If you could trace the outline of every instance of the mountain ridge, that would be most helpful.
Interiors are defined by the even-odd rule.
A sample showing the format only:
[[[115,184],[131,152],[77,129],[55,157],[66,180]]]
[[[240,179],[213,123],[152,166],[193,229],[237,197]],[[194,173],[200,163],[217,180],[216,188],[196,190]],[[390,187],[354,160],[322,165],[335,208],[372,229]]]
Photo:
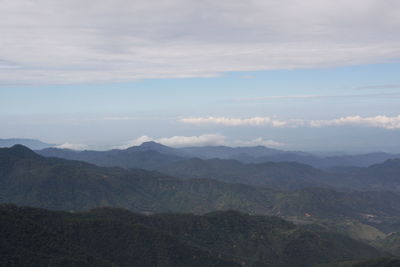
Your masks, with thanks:
[[[0,249],[1,255],[0,264],[10,266],[30,266],[34,265],[47,266],[129,266],[156,266],[233,267],[238,266],[261,267],[299,267],[344,260],[376,258],[385,254],[370,246],[337,233],[307,229],[275,217],[261,216],[253,216],[231,211],[209,213],[201,216],[188,214],[167,214],[141,215],[118,209],[102,208],[82,213],[59,212],[9,205],[0,205],[0,228],[6,231],[0,231]]]
[[[193,158],[199,158],[204,160],[217,158],[222,159],[234,159],[244,163],[281,162],[296,162],[309,165],[316,168],[327,169],[338,166],[346,166],[367,167],[373,164],[382,163],[386,160],[396,158],[400,158],[400,154],[392,154],[381,152],[353,155],[331,156],[324,157],[314,155],[310,153],[298,151],[285,151],[261,146],[247,147],[238,147],[214,146],[173,148],[151,141],[138,146],[133,146],[126,149],[117,149],[102,151],[89,150],[83,151],[75,151],[56,148],[37,150],[38,153],[45,156],[58,157],[86,161],[101,166],[117,166],[126,168],[135,167],[140,167],[150,169],[158,168],[167,163]],[[130,162],[123,161],[129,154],[134,155]],[[147,164],[140,165],[142,158],[147,158]],[[153,158],[149,154],[150,150],[153,154]],[[142,154],[148,153],[147,157]]]

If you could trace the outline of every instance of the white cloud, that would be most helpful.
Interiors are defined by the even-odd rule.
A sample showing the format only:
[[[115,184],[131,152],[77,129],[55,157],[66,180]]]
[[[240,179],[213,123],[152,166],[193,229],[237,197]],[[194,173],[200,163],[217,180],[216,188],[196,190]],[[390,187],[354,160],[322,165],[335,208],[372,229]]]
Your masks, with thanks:
[[[381,116],[369,117],[353,116],[349,116],[331,120],[314,120],[309,122],[309,126],[314,127],[339,126],[343,125],[372,127],[389,129],[391,130],[396,129],[400,129],[400,115],[393,117],[384,116],[380,115]]]
[[[226,136],[218,134],[205,134],[197,136],[177,136],[157,138],[153,138],[146,136],[142,136],[136,139],[132,140],[121,146],[115,148],[121,149],[125,149],[129,147],[136,146],[140,145],[145,142],[152,141],[168,146],[173,147],[180,147],[203,146],[216,146],[220,145],[233,146],[264,146],[273,147],[284,146],[285,144],[271,140],[263,139],[265,138],[260,137],[250,140],[236,140],[230,141]]]
[[[209,125],[211,124],[227,126],[260,126],[283,127],[290,127],[295,125],[299,125],[303,122],[299,120],[292,120],[288,121],[280,120],[269,117],[262,117],[240,118],[216,117],[191,117],[187,118],[182,118],[177,121],[188,124],[201,125]]]
[[[292,0],[252,0],[242,1],[222,0],[218,1],[174,0],[161,1],[147,0],[93,0],[89,1],[73,0],[22,0],[14,1],[0,0],[0,30],[1,34],[0,51],[0,84],[72,83],[128,81],[147,78],[186,77],[201,77],[214,76],[226,71],[240,71],[320,67],[381,62],[400,57],[400,35],[394,33],[400,30],[400,21],[398,13],[400,2],[396,0],[339,0],[335,1],[321,0],[296,1]]]
[[[84,150],[88,149],[88,146],[84,144],[77,144],[69,143],[65,143],[60,145],[54,146],[57,148],[63,149],[80,150]]]
[[[175,147],[196,146],[210,146],[223,145],[225,142],[226,137],[222,135],[216,134],[203,134],[205,135],[195,136],[175,136],[167,138],[162,138],[155,140],[165,145]]]
[[[115,147],[115,148],[120,149],[125,149],[133,146],[137,146],[142,144],[142,143],[151,141],[155,141],[155,140],[147,136],[141,136],[137,138],[129,141],[125,144],[120,146]]]
[[[127,144],[116,147],[119,149],[125,149],[132,146],[138,146],[144,142],[153,141],[160,143],[167,146],[176,147],[199,146],[211,146],[222,145],[225,143],[226,137],[222,135],[216,134],[205,134],[197,136],[177,136],[158,138],[153,138],[146,136],[142,136],[136,139],[127,142]]]
[[[234,126],[257,126],[280,127],[317,127],[338,126],[342,126],[346,125],[351,126],[360,126],[381,128],[390,129],[400,129],[400,115],[392,117],[381,115],[373,117],[363,117],[357,115],[353,116],[349,116],[336,119],[326,120],[315,120],[295,119],[285,120],[273,119],[269,117],[236,118],[218,117],[198,117],[184,118],[177,120],[183,123],[198,125],[211,125]]]
[[[258,137],[258,138],[251,140],[243,141],[245,140],[236,140],[233,144],[233,145],[238,146],[259,146],[274,147],[278,147],[286,145],[283,143],[272,140],[267,140],[261,137]]]

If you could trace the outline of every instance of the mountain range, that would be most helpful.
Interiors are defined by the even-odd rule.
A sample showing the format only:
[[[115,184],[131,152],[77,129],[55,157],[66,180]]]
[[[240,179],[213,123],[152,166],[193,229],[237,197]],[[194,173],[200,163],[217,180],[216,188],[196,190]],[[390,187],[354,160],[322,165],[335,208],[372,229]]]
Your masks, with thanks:
[[[200,216],[185,214],[140,215],[123,210],[104,208],[82,213],[59,212],[8,205],[0,205],[0,212],[0,266],[122,266],[188,266],[233,267],[237,266],[262,267],[289,267],[313,266],[317,264],[348,260],[374,258],[385,254],[370,246],[342,235],[332,232],[304,228],[275,217],[259,216],[252,216],[232,211],[210,213]]]
[[[43,155],[84,161],[102,166],[117,166],[125,168],[137,168],[154,169],[162,167],[166,164],[184,159],[198,158],[203,159],[233,159],[245,163],[282,162],[296,162],[301,163],[322,169],[327,169],[339,166],[367,167],[373,164],[382,163],[389,159],[400,158],[400,154],[393,154],[382,152],[348,155],[338,152],[330,156],[326,153],[313,153],[298,151],[288,151],[270,148],[262,146],[244,147],[211,146],[195,147],[172,148],[152,141],[143,143],[142,145],[130,147],[126,149],[115,149],[103,151],[88,150],[84,151],[77,151],[66,149],[56,148],[55,144],[49,144],[33,139],[17,139],[0,139],[0,147],[10,147],[16,144],[22,144],[34,150]]]
[[[111,230],[109,238],[142,247],[143,251],[130,259],[121,247],[121,259],[126,257],[126,262],[134,262],[143,253],[170,266],[185,266],[182,261],[191,266],[235,266],[245,263],[250,266],[309,266],[313,264],[388,255],[400,255],[400,240],[397,236],[400,231],[400,196],[397,189],[399,185],[400,160],[393,159],[366,167],[339,167],[328,170],[322,170],[301,163],[285,162],[246,163],[231,159],[213,159],[187,158],[177,154],[163,154],[153,149],[160,144],[150,143],[121,151],[115,150],[116,155],[147,154],[166,155],[174,159],[150,170],[125,167],[103,167],[81,161],[42,156],[21,144],[8,148],[0,148],[0,202],[47,209],[52,211],[23,208],[6,205],[5,210],[12,211],[9,216],[19,218],[30,218],[30,213],[41,215],[35,219],[26,219],[20,227],[16,222],[7,224],[13,232],[12,226],[16,224],[17,229],[30,229],[43,235],[45,242],[34,252],[30,244],[37,236],[24,235],[20,240],[32,240],[7,246],[8,241],[2,244],[4,259],[21,267],[31,261],[50,266],[65,261],[68,266],[80,266],[84,263],[92,262],[98,266],[124,265],[116,259],[94,253],[99,248],[89,243],[87,236],[75,241],[76,233],[89,232],[100,224],[106,227],[95,231]],[[270,238],[258,220],[269,222],[279,222],[277,230]],[[141,215],[119,210],[101,209],[86,213],[81,212],[101,207],[123,208]],[[219,228],[207,220],[215,215],[224,225]],[[119,246],[112,242],[109,249],[103,240],[98,240],[107,251]],[[57,217],[55,224],[49,221],[37,221],[38,218]],[[223,232],[234,221],[240,223],[230,232]],[[84,154],[91,151],[78,152],[56,149],[57,152]],[[291,259],[296,259],[297,265],[285,258],[286,253],[293,253]],[[171,250],[177,250],[182,257],[174,259]],[[136,240],[139,232],[146,232],[145,239]],[[153,250],[148,246],[153,242],[162,242]],[[264,216],[278,216],[295,224],[276,219]],[[56,250],[50,250],[46,242],[56,244]],[[198,262],[185,259],[185,255],[193,255]],[[49,262],[38,259],[38,254],[45,255]],[[132,231],[132,236],[123,237],[122,232]],[[354,251],[348,250],[347,243],[358,249]],[[0,223],[8,220],[8,215],[1,218]],[[26,256],[19,256],[18,251],[25,251]],[[327,250],[342,246],[333,253]],[[303,263],[297,258],[306,255]],[[72,222],[76,224],[70,233]],[[163,147],[165,153],[171,148]],[[190,221],[188,225],[180,223]],[[203,233],[200,238],[196,233]],[[149,266],[157,266],[149,262]]]
[[[0,148],[3,147],[11,147],[17,144],[20,144],[28,147],[32,149],[37,150],[53,147],[54,145],[55,144],[50,144],[34,139],[14,138],[11,138],[7,139],[0,139]]]
[[[135,146],[125,149],[116,149],[104,151],[77,151],[65,149],[53,148],[49,148],[36,151],[40,154],[46,156],[85,161],[91,163],[101,166],[116,166],[126,168],[142,168],[154,170],[162,167],[170,163],[180,161],[186,159],[197,158],[205,160],[210,159],[231,159],[246,163],[283,162],[296,162],[322,169],[328,169],[339,166],[365,167],[391,159],[400,158],[400,154],[393,154],[380,152],[356,155],[342,155],[323,157],[300,151],[286,151],[268,148],[263,146],[247,147],[236,147],[216,146],[196,147],[174,148],[160,144],[152,142],[146,142],[139,146]]]
[[[278,215],[284,217],[299,217],[303,220],[346,218],[359,221],[378,228],[382,231],[393,231],[400,215],[400,195],[394,192],[382,191],[337,191],[331,188],[309,187],[292,191],[284,191],[264,186],[236,183],[235,181],[225,182],[207,178],[179,178],[153,171],[138,169],[125,169],[113,167],[100,167],[83,162],[44,157],[21,145],[17,145],[11,148],[0,149],[0,201],[49,209],[80,211],[103,206],[124,208],[137,212],[188,212],[200,214],[216,210],[227,210],[232,209],[252,214]],[[312,174],[315,169],[305,166]],[[370,168],[380,169],[378,165]],[[288,168],[284,163],[283,170]],[[304,217],[306,213],[311,216]]]

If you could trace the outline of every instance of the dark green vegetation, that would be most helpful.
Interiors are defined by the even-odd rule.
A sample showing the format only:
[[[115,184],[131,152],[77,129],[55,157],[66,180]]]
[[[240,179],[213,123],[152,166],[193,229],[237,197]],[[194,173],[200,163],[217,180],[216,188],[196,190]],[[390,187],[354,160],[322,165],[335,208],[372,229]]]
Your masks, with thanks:
[[[127,170],[116,168],[104,168],[77,161],[71,161],[54,158],[45,158],[22,146],[15,146],[8,149],[0,149],[0,202],[7,202],[44,208],[66,210],[85,210],[101,206],[120,207],[139,212],[184,212],[203,213],[215,210],[225,210],[232,209],[254,214],[264,214],[286,216],[303,216],[308,212],[312,218],[351,218],[378,225],[400,214],[400,196],[394,193],[382,192],[338,192],[331,189],[309,188],[291,192],[277,191],[262,187],[256,187],[248,185],[222,182],[210,179],[178,179],[155,172],[136,169]],[[313,168],[305,167],[313,172]]]
[[[307,165],[294,162],[277,162],[249,163],[245,164],[235,160],[212,159],[208,160],[194,159],[189,159],[168,164],[158,169],[160,171],[167,174],[179,177],[194,178],[211,178],[226,182],[235,183],[241,183],[253,185],[262,185],[277,189],[286,190],[291,190],[312,187],[328,187],[343,190],[353,190],[396,191],[400,192],[400,159],[391,159],[379,164],[375,164],[365,168],[355,167],[337,167],[330,170],[320,170]]]
[[[172,148],[152,142],[148,142],[138,146],[129,148],[125,150],[95,151],[76,151],[51,148],[38,151],[40,155],[83,161],[105,167],[138,168],[157,171],[181,178],[200,178],[215,179],[223,182],[265,186],[281,190],[292,190],[310,187],[330,187],[339,190],[379,190],[400,191],[400,160],[390,159],[399,156],[385,153],[374,153],[355,156],[340,156],[320,158],[303,152],[289,152],[261,147],[242,147],[236,148],[224,147]],[[314,167],[321,167],[326,169],[318,169]],[[375,164],[367,168],[368,164]]]
[[[294,162],[282,162],[276,163],[272,162],[244,164],[236,160],[232,160],[212,159],[208,160],[194,159],[189,160],[172,163],[158,170],[162,172],[173,176],[187,178],[211,178],[222,181],[232,183],[240,183],[254,185],[261,185],[284,190],[290,190],[313,186],[328,186],[322,178],[326,175],[323,172],[310,166]]]
[[[383,190],[400,191],[400,159],[390,159],[383,163],[377,164],[372,165],[366,168],[358,168],[346,169],[339,171],[337,177],[341,177],[338,182],[345,186],[356,188],[362,190],[368,189],[379,190]]]
[[[396,267],[400,266],[400,259],[392,258],[380,258],[376,259],[367,260],[359,261],[351,261],[335,263],[325,264],[318,265],[318,267]]]
[[[202,216],[169,214],[145,216],[118,209],[98,209],[83,213],[52,212],[45,210],[29,208],[22,208],[10,205],[1,205],[0,213],[0,266],[183,266],[272,266],[312,266],[319,263],[376,257],[383,255],[372,247],[338,234],[322,231],[308,230],[275,217],[251,216],[231,211],[210,213]]]
[[[256,213],[265,213],[271,209],[270,194],[266,193],[269,189],[259,189],[237,184],[227,184],[213,180],[202,179],[192,180],[182,180],[170,177],[154,172],[136,169],[127,170],[115,168],[104,168],[77,161],[71,161],[53,158],[46,158],[38,155],[25,147],[18,145],[8,149],[0,149],[0,201],[51,209],[72,210],[85,210],[101,206],[123,207],[133,211],[168,212],[189,212],[202,213],[214,210],[234,209]]]
[[[213,211],[235,210],[254,215],[250,217],[236,212],[213,213],[202,216],[186,215],[165,215],[143,216],[107,209],[93,211],[89,214],[49,213],[53,215],[71,219],[84,218],[92,220],[116,218],[118,222],[135,220],[128,225],[137,225],[132,237],[140,239],[138,233],[150,231],[151,240],[165,235],[171,238],[161,244],[162,252],[146,248],[147,239],[140,244],[145,251],[139,251],[154,258],[161,257],[172,264],[181,260],[168,253],[176,248],[182,256],[195,254],[195,258],[204,260],[204,266],[209,266],[206,259],[219,260],[220,265],[246,262],[252,266],[293,266],[291,260],[306,256],[307,262],[294,261],[307,267],[311,264],[364,258],[368,256],[377,256],[376,250],[370,254],[353,254],[349,252],[347,243],[357,248],[360,244],[369,249],[369,245],[393,255],[399,255],[400,240],[396,232],[400,232],[400,199],[396,187],[400,170],[399,160],[391,160],[365,168],[336,168],[329,173],[298,163],[243,163],[233,160],[203,160],[199,159],[172,161],[156,169],[180,176],[178,178],[157,172],[140,169],[126,169],[114,167],[101,167],[78,161],[44,157],[21,145],[0,149],[0,202],[31,206],[55,210],[82,211],[105,206],[123,208],[136,212],[151,214],[163,212],[204,214]],[[57,239],[44,244],[38,251],[28,251],[26,256],[44,252],[44,258],[54,260],[54,264],[38,261],[37,266],[81,266],[85,262],[96,262],[96,266],[107,266],[115,261],[91,253],[100,249],[84,248],[74,241],[68,241],[68,251],[64,250],[62,241]],[[225,222],[226,217],[239,222],[243,221],[243,225],[227,232],[208,222],[214,216]],[[259,222],[260,218],[268,223],[278,220],[280,230],[263,239],[265,230]],[[299,227],[280,220],[257,216],[253,214],[279,216],[303,226]],[[34,225],[41,234],[45,221],[41,221]],[[114,220],[108,238],[121,238],[113,231]],[[351,191],[350,188],[375,189],[377,191]],[[160,153],[142,147],[144,153]],[[7,255],[15,255],[17,250],[10,249]],[[54,255],[51,249],[54,245],[58,252]],[[166,245],[177,242],[173,249]],[[340,191],[336,189],[343,186],[348,188]],[[294,255],[287,259],[281,255]],[[149,262],[147,266],[158,266]],[[336,187],[331,186],[332,182],[337,183]],[[66,262],[59,262],[61,256]],[[333,248],[343,246],[343,250]],[[85,230],[90,232],[91,225]]]

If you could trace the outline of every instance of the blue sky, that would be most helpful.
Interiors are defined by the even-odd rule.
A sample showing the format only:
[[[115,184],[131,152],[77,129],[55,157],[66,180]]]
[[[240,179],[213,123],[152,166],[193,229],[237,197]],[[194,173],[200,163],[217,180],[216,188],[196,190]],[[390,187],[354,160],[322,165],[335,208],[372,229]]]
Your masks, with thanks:
[[[380,115],[394,117],[399,114],[400,92],[399,63],[389,63],[317,69],[285,70],[224,73],[217,77],[205,78],[163,79],[148,79],[127,83],[86,84],[2,87],[1,92],[1,124],[5,126],[3,131],[3,137],[18,137],[35,138],[54,143],[87,144],[97,148],[122,145],[141,136],[156,138],[179,136],[200,136],[205,134],[222,135],[228,139],[223,141],[228,145],[244,145],[249,141],[259,138],[277,142],[269,144],[284,149],[323,150],[377,150],[397,151],[398,147],[399,130],[365,125],[338,125],[312,128],[307,126],[273,127],[269,125],[244,125],[232,126],[213,124],[196,125],[179,122],[181,118],[196,117],[215,117],[234,118],[273,117],[279,120],[330,120],[349,116],[374,117]],[[220,138],[211,138],[211,144],[221,142]]]
[[[264,145],[282,149],[346,151],[350,152],[381,151],[400,152],[400,38],[396,33],[400,28],[399,2],[389,0],[385,2],[370,0],[349,2],[340,0],[333,6],[327,1],[286,1],[204,2],[171,0],[162,3],[155,1],[139,1],[135,2],[96,0],[90,4],[79,1],[36,1],[22,0],[15,3],[8,2],[0,12],[0,31],[4,34],[0,46],[0,138],[22,137],[38,139],[70,148],[87,148],[102,149],[135,145],[143,141],[154,140],[172,146],[207,145]]]

